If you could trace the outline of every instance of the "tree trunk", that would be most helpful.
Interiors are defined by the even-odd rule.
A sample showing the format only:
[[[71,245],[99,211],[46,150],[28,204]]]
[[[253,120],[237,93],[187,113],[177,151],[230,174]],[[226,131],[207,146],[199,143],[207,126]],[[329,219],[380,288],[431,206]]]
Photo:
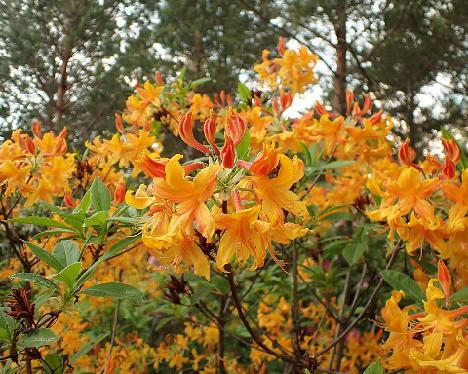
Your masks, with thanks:
[[[336,69],[334,79],[334,100],[335,110],[339,113],[345,115],[346,113],[346,77],[347,73],[346,64],[346,54],[347,50],[346,35],[346,0],[338,0],[336,4],[336,16],[333,25],[337,39],[336,50]]]

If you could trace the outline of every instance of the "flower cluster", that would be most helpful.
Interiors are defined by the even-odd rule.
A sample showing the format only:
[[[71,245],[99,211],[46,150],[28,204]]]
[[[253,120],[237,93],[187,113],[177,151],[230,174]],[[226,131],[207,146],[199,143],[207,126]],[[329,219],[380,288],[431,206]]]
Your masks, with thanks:
[[[426,299],[423,303],[423,312],[418,312],[419,307],[414,305],[407,306],[402,309],[398,305],[404,295],[404,291],[394,291],[382,310],[382,315],[386,329],[391,333],[382,348],[389,351],[388,369],[410,369],[422,372],[435,372],[460,373],[466,372],[466,362],[468,355],[468,333],[466,329],[468,320],[465,316],[468,312],[468,306],[457,308],[451,308],[450,296],[451,278],[448,270],[443,262],[439,260],[438,271],[438,277],[429,281],[426,290]]]
[[[292,222],[286,222],[284,211],[302,219],[308,216],[306,206],[290,188],[303,177],[303,162],[295,156],[292,160],[272,144],[266,144],[251,163],[242,159],[240,144],[245,138],[246,124],[238,114],[230,109],[224,125],[224,143],[222,147],[216,144],[216,118],[213,112],[204,124],[204,132],[208,145],[201,144],[194,138],[192,113],[188,112],[180,119],[179,132],[182,140],[205,155],[206,162],[181,164],[182,155],[178,154],[169,159],[154,160],[147,156],[142,162],[141,167],[152,179],[151,185],[140,185],[135,194],[127,192],[126,202],[137,209],[149,208],[148,216],[143,225],[143,241],[163,264],[173,263],[177,270],[181,270],[180,263],[194,267],[196,273],[210,279],[210,258],[214,259],[219,270],[225,271],[225,267],[235,258],[241,263],[247,263],[251,258],[250,269],[262,266],[267,250],[276,259],[271,241],[285,243],[306,233],[307,229]]]

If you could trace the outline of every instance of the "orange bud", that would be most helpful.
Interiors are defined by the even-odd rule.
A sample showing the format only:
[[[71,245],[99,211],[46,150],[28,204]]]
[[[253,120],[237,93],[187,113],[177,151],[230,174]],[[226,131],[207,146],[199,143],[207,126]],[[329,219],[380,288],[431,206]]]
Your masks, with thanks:
[[[220,99],[223,106],[224,106],[226,98],[226,95],[224,91],[225,90],[221,90],[221,92],[219,94]]]
[[[443,170],[443,174],[448,178],[450,179],[454,177],[455,175],[455,170],[456,170],[454,162],[448,158],[446,158],[444,164]]]
[[[75,208],[77,204],[76,203],[73,199],[69,194],[68,192],[64,192],[63,202],[66,207],[71,208]]]
[[[274,113],[278,114],[279,112],[279,106],[277,100],[273,99],[272,102],[272,108]]]
[[[155,80],[158,85],[160,85],[160,86],[164,84],[164,81],[162,76],[160,72],[158,70],[155,75]]]
[[[225,128],[225,132],[228,137],[230,137],[234,144],[234,147],[238,145],[245,135],[246,131],[246,125],[244,120],[236,113],[229,109],[229,112],[226,118]]]
[[[278,42],[277,49],[280,56],[283,56],[285,52],[286,48],[286,43],[284,38],[282,37],[280,37]]]
[[[34,144],[30,138],[29,135],[25,134],[26,135],[20,135],[19,140],[19,144],[22,150],[23,150],[33,155],[35,154],[35,148]]]
[[[234,143],[230,136],[226,133],[225,136],[225,143],[220,152],[221,160],[222,158],[223,166],[226,168],[232,168],[234,167],[235,157],[235,148]]]
[[[231,95],[226,95],[226,102],[228,106],[232,106],[234,102],[234,101]]]
[[[38,138],[42,138],[41,123],[40,121],[34,121],[32,125],[32,132],[34,136],[34,137]]]
[[[446,302],[446,306],[449,306],[450,290],[451,278],[450,273],[444,262],[440,259],[438,262],[438,279],[441,284],[445,296]]]
[[[429,154],[427,155],[426,156],[426,162],[433,168],[437,170],[441,169],[443,166],[435,157]]]
[[[255,106],[261,107],[262,105],[260,98],[256,95],[254,95],[254,102]]]
[[[215,115],[213,110],[210,110],[210,117],[205,121],[204,126],[204,131],[205,137],[208,142],[211,146],[214,152],[218,155],[220,154],[219,150],[215,142],[216,124],[216,120]]]
[[[460,160],[460,151],[456,142],[452,139],[442,139],[442,143],[445,150],[446,156],[447,157],[455,164]]]
[[[193,128],[192,111],[190,111],[181,117],[179,124],[179,129],[178,127],[180,137],[185,143],[205,154],[209,154],[210,150],[205,146],[200,143],[194,138],[193,133]]]
[[[354,100],[354,95],[352,91],[346,91],[346,99],[347,109],[346,114],[350,114]]]
[[[382,110],[377,111],[379,112],[373,114],[370,118],[369,120],[372,125],[377,123],[380,122],[380,121],[382,117]]]
[[[121,115],[117,113],[115,113],[115,123],[117,131],[121,132],[122,134],[124,131],[124,127],[122,121]]]
[[[55,147],[54,154],[57,155],[62,155],[66,153],[67,151],[67,145],[63,137],[60,137]]]
[[[121,203],[125,200],[126,187],[125,182],[123,179],[122,181],[120,181],[116,188],[114,192],[114,197],[113,204],[116,205],[120,204]]]
[[[292,103],[292,97],[291,93],[286,93],[282,92],[280,96],[281,111],[284,112]]]
[[[315,110],[316,111],[319,116],[320,114],[320,116],[328,113],[325,108],[321,103],[316,103]]]
[[[167,163],[167,160],[154,160],[147,155],[139,155],[134,163],[141,168],[145,175],[152,178],[159,177],[165,177],[165,167]]]
[[[64,139],[66,138],[68,131],[66,127],[65,126],[59,134],[58,137]]]
[[[361,114],[361,110],[359,104],[356,102],[355,102],[353,107],[352,114],[354,116],[359,116]]]
[[[34,155],[35,153],[35,146],[33,142],[29,136],[30,135],[26,135],[25,137],[25,141],[26,147],[28,151],[31,155]]]
[[[401,162],[406,165],[410,167],[413,166],[414,168],[415,164],[411,161],[415,160],[416,154],[414,150],[410,145],[410,140],[406,139],[402,146],[400,148],[398,154],[398,156]]]
[[[371,108],[372,104],[372,102],[368,94],[365,94],[364,104],[362,109],[361,111],[361,115],[363,115],[368,112]]]
[[[204,167],[204,164],[201,162],[195,162],[185,165],[183,165],[184,170],[185,174],[187,174],[194,170],[199,169]]]

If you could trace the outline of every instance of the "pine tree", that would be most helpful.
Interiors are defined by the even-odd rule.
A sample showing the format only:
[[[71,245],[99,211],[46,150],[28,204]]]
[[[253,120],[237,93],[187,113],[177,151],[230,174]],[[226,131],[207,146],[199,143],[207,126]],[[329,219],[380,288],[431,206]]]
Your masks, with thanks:
[[[93,130],[111,126],[114,111],[123,107],[125,98],[128,94],[132,78],[147,73],[159,65],[152,49],[154,42],[151,19],[154,15],[151,1],[105,0],[101,1],[87,0],[0,0],[0,105],[2,109],[1,128],[7,132],[17,127],[28,126],[34,118],[40,120],[45,128],[56,130],[66,126],[73,130],[69,133],[76,137],[88,137]]]
[[[200,87],[203,92],[214,93],[222,89],[232,93],[236,86],[241,73],[252,70],[254,63],[259,60],[260,53],[263,48],[273,48],[278,40],[278,35],[274,28],[259,21],[258,17],[247,8],[239,5],[237,1],[219,0],[202,0],[198,1],[184,0],[167,0],[159,2],[159,22],[157,28],[157,32],[160,37],[159,41],[175,61],[175,69],[179,69],[185,65],[188,69],[188,78],[195,79],[206,76],[210,78],[210,82]]]

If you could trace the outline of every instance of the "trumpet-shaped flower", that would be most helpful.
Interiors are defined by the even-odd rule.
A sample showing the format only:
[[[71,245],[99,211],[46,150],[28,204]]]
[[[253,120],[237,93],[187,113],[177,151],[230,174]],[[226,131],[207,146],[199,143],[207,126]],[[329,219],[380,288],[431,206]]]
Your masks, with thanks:
[[[210,243],[214,230],[214,218],[205,203],[212,196],[217,184],[217,179],[216,175],[220,168],[220,165],[211,165],[202,170],[191,180],[185,177],[185,171],[178,161],[183,157],[179,153],[169,160],[165,168],[165,178],[155,178],[153,181],[153,195],[166,199],[168,202],[176,204],[175,208],[174,219],[170,220],[172,225],[180,225],[181,229],[186,235],[190,235],[193,227],[193,222],[195,222],[195,227]]]
[[[302,178],[304,173],[304,166],[302,161],[295,156],[291,159],[284,155],[277,156],[273,150],[272,154],[268,154],[270,150],[267,147],[257,159],[250,167],[249,170],[254,175],[247,178],[252,184],[256,194],[262,205],[262,211],[273,225],[284,220],[284,214],[283,209],[288,211],[297,216],[304,218],[308,216],[308,212],[305,205],[294,192],[290,190],[293,184]],[[281,165],[277,176],[269,179],[268,174],[276,167],[278,158]]]

